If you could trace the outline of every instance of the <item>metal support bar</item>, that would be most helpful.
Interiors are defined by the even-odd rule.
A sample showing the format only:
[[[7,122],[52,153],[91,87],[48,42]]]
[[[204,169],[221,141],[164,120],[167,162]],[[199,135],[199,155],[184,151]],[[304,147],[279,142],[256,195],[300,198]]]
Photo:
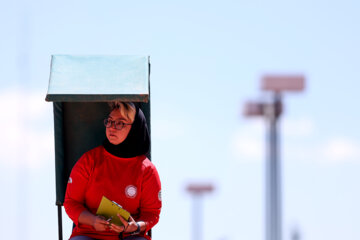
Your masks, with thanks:
[[[62,225],[62,211],[61,206],[62,208],[61,204],[57,204],[58,210],[58,228],[59,240],[63,240]]]

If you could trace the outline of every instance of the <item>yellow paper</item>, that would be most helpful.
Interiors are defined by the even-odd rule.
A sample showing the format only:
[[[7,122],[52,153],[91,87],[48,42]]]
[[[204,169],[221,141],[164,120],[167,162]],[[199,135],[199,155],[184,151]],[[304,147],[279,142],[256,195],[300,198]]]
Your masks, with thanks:
[[[119,213],[124,219],[128,221],[130,217],[130,213],[124,209],[118,204],[115,202],[110,200],[104,196],[103,196],[99,206],[96,213],[98,215],[104,216],[107,219],[105,220],[112,219],[108,222],[115,224],[119,226],[123,225],[121,221],[117,215]]]

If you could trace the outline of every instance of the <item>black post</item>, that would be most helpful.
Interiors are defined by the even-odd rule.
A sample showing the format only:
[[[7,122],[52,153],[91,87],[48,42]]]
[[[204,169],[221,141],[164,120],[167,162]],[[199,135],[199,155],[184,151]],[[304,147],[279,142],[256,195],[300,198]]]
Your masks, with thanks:
[[[58,228],[59,240],[63,240],[62,225],[62,211],[61,206],[62,208],[61,204],[57,204],[58,208]]]

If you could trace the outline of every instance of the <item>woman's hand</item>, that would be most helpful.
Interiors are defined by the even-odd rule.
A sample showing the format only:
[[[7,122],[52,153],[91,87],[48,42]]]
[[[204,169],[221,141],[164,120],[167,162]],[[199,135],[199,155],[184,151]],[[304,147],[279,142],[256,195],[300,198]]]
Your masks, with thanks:
[[[96,216],[93,218],[93,222],[92,225],[95,229],[97,231],[106,231],[109,227],[109,222],[106,221],[104,217],[100,216]]]
[[[129,222],[127,222],[120,214],[116,215],[118,216],[123,225],[124,226],[119,226],[114,224],[110,224],[110,229],[114,231],[119,233],[122,232],[135,232],[133,231],[137,230],[137,225],[134,219],[130,216]]]
[[[103,216],[97,216],[93,214],[87,210],[85,210],[80,214],[78,219],[79,223],[89,225],[95,228],[96,231],[106,231],[109,227],[109,222],[107,222]]]

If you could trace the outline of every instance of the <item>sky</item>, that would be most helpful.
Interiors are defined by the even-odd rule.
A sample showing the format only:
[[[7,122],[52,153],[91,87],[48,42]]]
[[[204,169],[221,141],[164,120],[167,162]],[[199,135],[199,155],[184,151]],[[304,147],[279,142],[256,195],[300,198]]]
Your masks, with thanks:
[[[265,74],[304,74],[306,81],[305,91],[300,93],[287,93],[283,94],[284,112],[280,121],[280,145],[282,178],[282,235],[284,240],[290,240],[293,233],[299,232],[301,240],[317,240],[360,239],[358,224],[360,216],[360,192],[356,184],[360,179],[360,135],[357,125],[360,121],[360,114],[356,106],[360,99],[358,92],[360,85],[359,57],[360,53],[359,2],[346,0],[319,1],[229,1],[109,1],[49,1],[37,0],[30,1],[0,1],[1,54],[0,59],[0,106],[2,110],[0,121],[2,137],[0,141],[0,188],[2,188],[0,230],[3,239],[57,239],[57,210],[55,203],[54,133],[52,104],[45,102],[50,70],[51,54],[149,55],[152,66],[151,76],[152,160],[159,172],[162,182],[163,207],[159,223],[153,230],[153,239],[191,239],[192,218],[192,197],[185,191],[187,184],[194,182],[215,184],[215,191],[203,197],[203,240],[265,239],[265,152],[266,122],[260,118],[246,118],[243,114],[245,101],[266,99],[268,95],[260,90],[260,79]],[[64,212],[64,240],[70,236],[72,223]]]

